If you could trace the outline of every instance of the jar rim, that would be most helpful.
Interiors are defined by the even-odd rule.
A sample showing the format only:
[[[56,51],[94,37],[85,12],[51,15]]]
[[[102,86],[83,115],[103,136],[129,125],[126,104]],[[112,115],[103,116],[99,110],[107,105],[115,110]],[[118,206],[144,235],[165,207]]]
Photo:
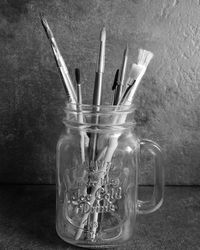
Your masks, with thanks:
[[[135,105],[121,105],[117,106],[113,105],[103,105],[75,104],[67,103],[65,109],[66,116],[63,121],[66,126],[70,128],[98,133],[110,132],[123,131],[135,126],[136,122],[132,119],[127,119],[128,115],[133,113],[135,110]],[[82,116],[82,120],[79,120],[80,116]]]
[[[127,114],[131,113],[135,111],[135,106],[134,104],[126,105],[116,105],[106,104],[100,105],[82,104],[71,103],[67,102],[65,107],[64,109],[65,113],[73,114],[77,114],[82,113],[83,115],[86,114],[90,114],[90,113],[95,116],[96,113],[99,117],[99,115],[103,115],[107,114],[107,113],[111,115],[118,114]]]

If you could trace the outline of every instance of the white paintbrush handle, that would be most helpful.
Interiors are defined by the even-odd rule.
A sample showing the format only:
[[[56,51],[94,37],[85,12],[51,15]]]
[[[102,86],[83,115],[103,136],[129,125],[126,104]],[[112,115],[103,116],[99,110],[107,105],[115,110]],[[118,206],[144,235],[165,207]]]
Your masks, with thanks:
[[[101,188],[102,182],[103,179],[104,181],[104,178],[107,172],[107,167],[109,162],[110,164],[113,155],[117,147],[118,143],[118,138],[120,135],[121,134],[116,134],[112,136],[111,136],[107,150],[105,156],[103,163],[102,161],[102,166],[98,176],[98,180],[95,187],[93,189],[91,193],[91,197],[90,204],[92,207],[94,203],[96,198],[95,199],[95,195],[98,189]],[[85,213],[81,221],[80,225],[75,237],[75,240],[77,240],[80,238],[83,231],[84,226],[87,221],[89,214],[90,213]],[[96,214],[95,216],[97,216]]]
[[[80,131],[80,141],[81,155],[82,163],[86,162],[85,161],[85,144],[84,139],[85,141],[85,134],[87,137],[87,135],[84,131]],[[79,114],[78,112],[78,116],[77,119],[78,117],[78,122],[82,124],[83,124],[83,115],[81,111]]]
[[[67,90],[69,94],[70,99],[72,103],[76,103],[77,102],[77,98],[75,90],[73,86],[72,81],[69,74],[67,67],[61,54],[58,48],[59,47],[56,47],[52,46],[53,51],[60,70],[62,76]]]

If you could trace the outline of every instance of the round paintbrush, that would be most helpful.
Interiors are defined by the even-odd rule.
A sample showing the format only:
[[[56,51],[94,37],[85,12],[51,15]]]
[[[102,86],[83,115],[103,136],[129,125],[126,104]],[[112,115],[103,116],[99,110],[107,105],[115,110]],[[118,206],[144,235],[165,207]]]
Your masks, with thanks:
[[[75,68],[75,77],[77,85],[77,101],[80,106],[82,103],[82,94],[81,87],[80,76],[80,72],[79,68]]]

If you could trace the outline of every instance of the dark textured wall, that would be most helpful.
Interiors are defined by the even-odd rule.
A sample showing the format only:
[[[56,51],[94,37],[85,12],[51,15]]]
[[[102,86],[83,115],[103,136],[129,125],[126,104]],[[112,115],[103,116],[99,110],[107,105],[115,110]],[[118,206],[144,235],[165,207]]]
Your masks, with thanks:
[[[117,0],[113,1],[105,0],[47,0],[43,1],[17,0],[1,0],[0,5],[0,121],[0,182],[53,183],[55,170],[55,150],[56,142],[62,129],[63,108],[65,101],[65,95],[49,45],[38,16],[40,11],[44,12],[53,31],[60,49],[72,75],[75,67],[80,67],[82,72],[83,90],[84,99],[91,102],[95,70],[99,44],[99,33],[102,27],[106,24],[107,34],[106,57],[106,70],[104,78],[103,99],[104,103],[111,101],[111,86],[116,68],[120,66],[123,51],[127,41],[130,49],[129,67],[132,60],[137,61],[138,48],[143,48],[152,51],[155,55],[142,82],[135,101],[138,109],[137,114],[137,120],[141,122],[138,130],[140,135],[156,140],[162,146],[165,157],[166,179],[166,184],[200,184],[200,155],[199,151],[200,143],[200,91],[199,82],[200,78],[199,43],[200,31],[199,27],[200,17],[200,2],[193,0],[150,0]],[[148,183],[149,168],[143,168],[142,183]]]

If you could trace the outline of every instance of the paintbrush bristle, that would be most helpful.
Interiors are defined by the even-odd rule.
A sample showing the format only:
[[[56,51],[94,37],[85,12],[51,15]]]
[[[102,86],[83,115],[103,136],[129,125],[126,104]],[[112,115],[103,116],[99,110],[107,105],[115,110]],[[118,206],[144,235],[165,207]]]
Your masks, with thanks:
[[[142,65],[140,65],[133,63],[131,69],[129,76],[131,79],[136,80],[141,73],[142,70],[143,72],[144,66]]]
[[[129,75],[130,78],[135,80],[137,79],[139,75],[144,74],[148,65],[153,57],[153,53],[149,51],[141,49],[139,49],[138,62],[137,64],[133,63],[131,69],[131,71]]]
[[[131,69],[131,73],[130,71],[129,77],[127,81],[127,86],[128,86],[125,92],[123,97],[120,101],[120,103],[127,105],[132,103],[135,93],[146,70],[149,63],[153,57],[153,53],[142,49],[140,49],[139,52],[138,59],[138,63],[136,64],[133,63]]]
[[[80,84],[80,72],[79,68],[75,68],[75,73],[76,83],[79,84]]]
[[[126,44],[126,48],[124,50],[124,58],[125,56],[128,57],[129,47],[128,49],[128,44]]]
[[[44,12],[39,12],[39,15],[40,19],[43,19],[45,15],[44,16]]]
[[[141,49],[139,49],[138,61],[138,65],[141,65],[144,66],[146,69],[148,65],[153,57],[153,53],[149,51]]]
[[[105,44],[106,38],[106,30],[105,26],[104,26],[101,31],[100,39],[102,43],[103,41]]]
[[[52,47],[53,52],[57,65],[59,69],[60,74],[61,74],[64,85],[65,90],[67,95],[70,99],[72,103],[76,103],[77,99],[76,93],[73,86],[68,70],[63,58],[59,50],[52,32],[45,17],[42,15],[40,15],[42,24],[46,33],[47,36],[51,44],[51,49]]]
[[[119,81],[119,70],[118,68],[115,74],[114,82],[112,88],[112,90],[115,90],[117,85],[118,85]]]
[[[40,16],[42,24],[46,32],[48,37],[50,38],[48,39],[53,39],[54,38],[53,33],[50,28],[48,23],[44,15],[40,13]]]

